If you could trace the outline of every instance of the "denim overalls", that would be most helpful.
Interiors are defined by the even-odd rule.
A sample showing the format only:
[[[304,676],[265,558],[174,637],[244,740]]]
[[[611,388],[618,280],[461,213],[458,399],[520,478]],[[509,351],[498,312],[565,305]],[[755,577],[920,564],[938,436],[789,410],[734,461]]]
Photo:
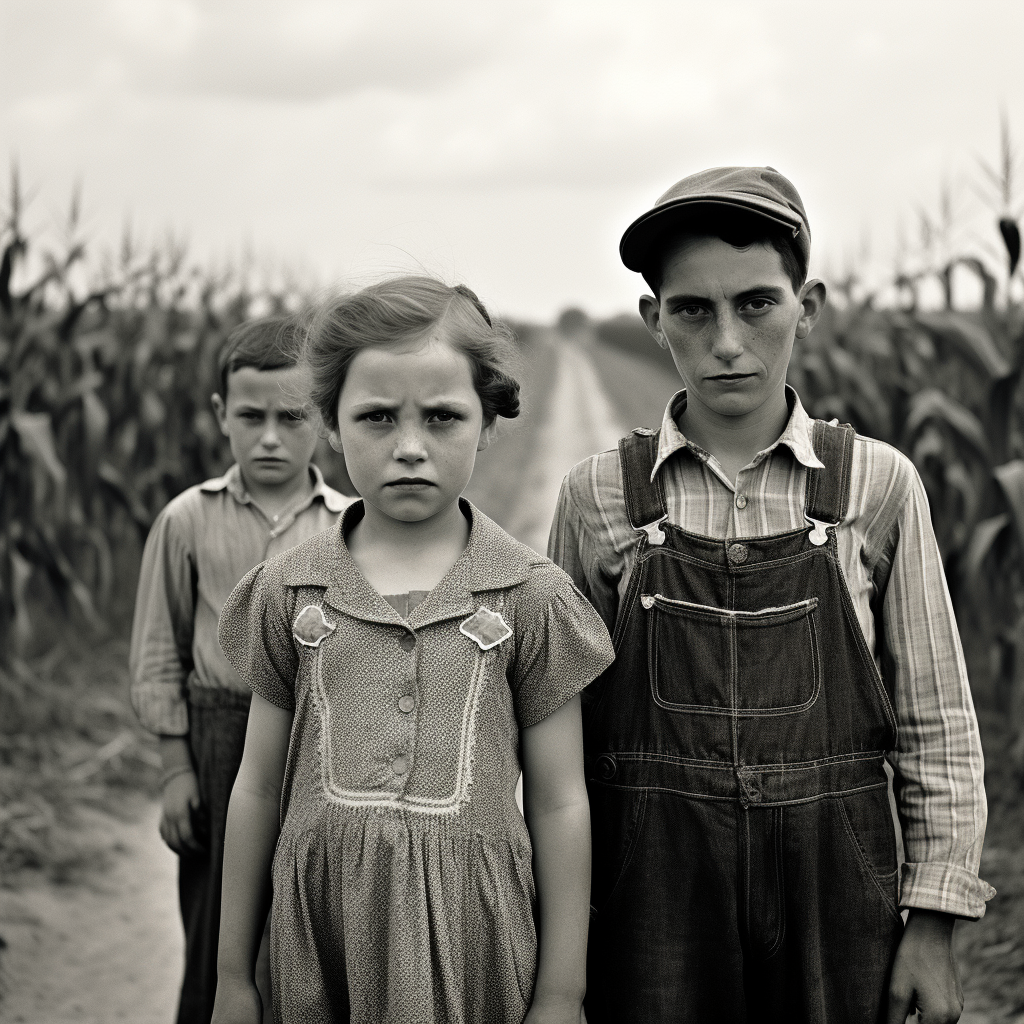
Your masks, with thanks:
[[[825,469],[808,470],[804,529],[767,537],[715,541],[669,524],[660,478],[651,483],[659,436],[640,430],[619,442],[626,510],[641,539],[614,633],[617,660],[585,695],[584,724],[593,835],[592,919],[586,1009],[591,1024],[706,1022],[875,1023],[884,1012],[891,961],[902,932],[895,841],[882,754],[896,745],[894,705],[864,640],[837,555],[835,530],[848,506],[854,430],[815,421],[812,444]]]

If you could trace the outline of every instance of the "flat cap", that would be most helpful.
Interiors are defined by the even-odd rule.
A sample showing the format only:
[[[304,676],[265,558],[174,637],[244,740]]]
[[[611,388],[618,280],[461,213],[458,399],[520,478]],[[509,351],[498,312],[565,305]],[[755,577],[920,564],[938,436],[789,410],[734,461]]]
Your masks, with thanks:
[[[810,253],[810,229],[802,201],[796,189],[788,179],[772,167],[719,167],[705,170],[689,176],[676,183],[658,199],[653,207],[638,218],[626,229],[619,246],[620,257],[628,269],[640,272],[647,266],[650,249],[674,229],[685,230],[687,220],[699,209],[723,207],[741,210],[780,224],[792,231],[796,249],[806,271]]]

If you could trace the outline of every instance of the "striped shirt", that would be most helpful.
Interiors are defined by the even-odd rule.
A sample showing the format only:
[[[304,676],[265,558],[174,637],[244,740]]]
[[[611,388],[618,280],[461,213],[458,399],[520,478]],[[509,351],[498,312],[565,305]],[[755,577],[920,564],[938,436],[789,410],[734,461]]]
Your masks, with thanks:
[[[960,640],[931,523],[927,497],[912,462],[884,442],[856,436],[849,510],[836,532],[839,556],[861,629],[879,669],[893,687],[898,726],[897,748],[887,755],[895,773],[905,857],[901,878],[901,906],[933,909],[972,918],[980,917],[995,889],[977,878],[987,818],[981,745]],[[787,387],[791,415],[783,434],[730,481],[715,458],[685,439],[675,421],[685,406],[685,392],[676,393],[665,410],[654,473],[662,478],[670,522],[690,532],[717,539],[768,536],[805,527],[804,506],[807,469],[822,467],[811,444],[812,422],[794,391]],[[627,521],[618,451],[597,454],[574,467],[563,482],[547,552],[573,579],[613,631],[619,602],[624,597],[639,537]]]
[[[266,516],[246,490],[239,468],[234,464],[225,475],[190,488],[169,502],[154,522],[146,542],[140,574],[129,656],[131,701],[143,726],[159,735],[171,736],[188,734],[187,687],[221,688],[249,694],[249,686],[228,663],[218,643],[217,629],[222,607],[237,583],[256,565],[332,526],[351,500],[328,486],[317,467],[310,465],[313,487],[303,500],[273,517]]]

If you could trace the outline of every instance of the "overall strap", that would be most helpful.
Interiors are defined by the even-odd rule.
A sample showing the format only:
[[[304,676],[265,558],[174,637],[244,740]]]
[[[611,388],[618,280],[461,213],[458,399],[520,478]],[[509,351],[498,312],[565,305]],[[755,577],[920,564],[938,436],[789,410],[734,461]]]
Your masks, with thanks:
[[[667,516],[667,507],[660,476],[651,483],[651,475],[657,459],[660,434],[643,428],[638,428],[619,441],[619,452],[623,481],[625,507],[630,523],[634,530],[647,532],[649,539],[654,543],[662,543],[665,537],[658,528]]]
[[[813,420],[812,443],[816,455],[824,465],[824,469],[809,469],[807,475],[805,509],[805,517],[812,522],[833,525],[840,523],[845,517],[849,504],[855,430],[850,424],[835,425],[821,420]]]

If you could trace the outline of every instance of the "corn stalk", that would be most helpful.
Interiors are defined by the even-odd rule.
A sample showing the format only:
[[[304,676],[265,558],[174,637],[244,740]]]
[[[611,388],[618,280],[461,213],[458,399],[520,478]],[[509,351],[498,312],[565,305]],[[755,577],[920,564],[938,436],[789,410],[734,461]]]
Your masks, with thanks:
[[[248,315],[256,297],[265,309],[282,310],[292,295],[253,295],[239,276],[206,274],[187,265],[183,247],[170,243],[143,254],[126,233],[117,265],[107,268],[100,282],[83,287],[85,245],[77,239],[78,203],[73,199],[63,251],[42,253],[33,264],[22,224],[21,192],[15,171],[0,250],[0,658],[26,648],[37,631],[33,621],[50,596],[95,629],[101,629],[115,593],[134,573],[133,556],[158,510],[184,488],[222,470],[230,455],[210,410],[209,397],[217,387],[216,354],[227,333]],[[19,274],[29,282],[16,289]]]

